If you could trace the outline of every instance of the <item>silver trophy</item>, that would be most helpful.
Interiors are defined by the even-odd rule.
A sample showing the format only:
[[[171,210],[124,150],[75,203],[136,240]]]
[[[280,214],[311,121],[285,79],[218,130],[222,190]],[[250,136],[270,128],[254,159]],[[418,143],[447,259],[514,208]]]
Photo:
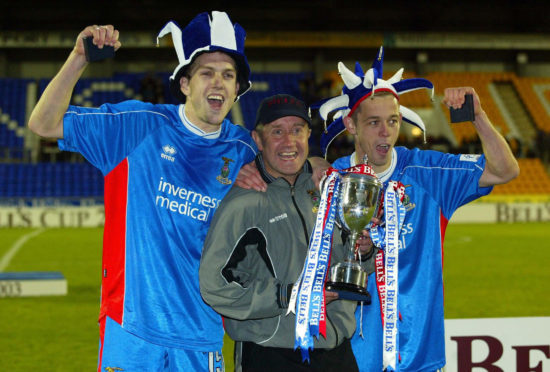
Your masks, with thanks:
[[[368,174],[348,173],[342,177],[340,189],[340,198],[338,206],[338,216],[343,226],[350,234],[348,241],[349,245],[346,258],[342,261],[331,267],[329,279],[326,284],[326,290],[339,292],[339,298],[366,302],[370,303],[370,295],[366,289],[368,275],[361,267],[356,246],[357,240],[367,226],[378,209],[380,195],[383,185],[379,179]]]

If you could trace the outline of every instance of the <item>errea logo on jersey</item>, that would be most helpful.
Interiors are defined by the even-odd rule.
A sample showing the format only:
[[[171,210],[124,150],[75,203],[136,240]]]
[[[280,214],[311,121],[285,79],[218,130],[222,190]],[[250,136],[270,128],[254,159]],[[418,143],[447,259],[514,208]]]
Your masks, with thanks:
[[[287,214],[285,213],[282,214],[277,216],[276,216],[270,219],[269,218],[269,223],[274,223],[282,220],[288,218]]]
[[[465,154],[461,154],[460,157],[460,161],[477,162],[480,156],[481,155]]]
[[[173,146],[166,144],[168,145],[163,146],[162,148],[163,152],[161,154],[161,158],[174,162],[175,160],[174,156],[177,152],[177,151]]]

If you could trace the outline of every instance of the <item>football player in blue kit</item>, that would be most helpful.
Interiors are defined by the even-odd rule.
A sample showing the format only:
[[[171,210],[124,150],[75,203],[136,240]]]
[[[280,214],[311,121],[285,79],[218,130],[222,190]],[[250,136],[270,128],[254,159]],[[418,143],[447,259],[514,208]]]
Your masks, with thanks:
[[[88,26],[79,34],[69,57],[43,93],[29,120],[29,128],[40,136],[59,139],[59,149],[80,153],[103,173],[105,182],[105,216],[100,317],[100,346],[98,370],[119,369],[130,371],[168,370],[205,371],[223,370],[222,347],[224,333],[221,317],[202,301],[199,289],[198,271],[203,243],[214,212],[220,201],[232,186],[242,165],[253,161],[258,150],[248,131],[225,118],[236,99],[250,88],[249,67],[244,51],[245,30],[239,25],[233,24],[225,12],[200,13],[182,30],[172,21],[159,32],[159,38],[171,32],[179,63],[170,79],[170,89],[182,104],[174,105],[127,101],[116,104],[104,104],[97,108],[69,106],[72,90],[88,64],[82,38],[92,38],[95,46],[120,48],[119,33],[113,26]]]
[[[329,112],[339,111],[320,141],[324,152],[338,134],[346,130],[354,137],[355,153],[336,160],[332,165],[338,169],[345,169],[367,160],[387,188],[390,182],[400,183],[404,194],[402,200],[404,219],[398,233],[398,243],[395,247],[398,271],[397,280],[388,283],[387,248],[378,253],[375,260],[375,273],[371,274],[368,283],[368,290],[372,295],[372,305],[357,308],[356,314],[358,329],[352,339],[352,347],[361,371],[436,371],[445,365],[442,267],[443,263],[443,244],[446,227],[454,211],[461,206],[490,192],[493,185],[509,182],[519,174],[518,164],[505,140],[494,127],[482,107],[478,96],[472,87],[446,88],[443,101],[448,107],[461,108],[468,93],[473,96],[475,118],[473,122],[482,144],[483,154],[478,155],[462,154],[457,155],[395,146],[398,138],[401,123],[405,121],[424,130],[424,124],[417,114],[399,104],[399,95],[415,89],[433,89],[432,83],[424,79],[401,79],[402,69],[388,80],[382,80],[383,48],[366,74],[357,63],[354,73],[340,62],[339,71],[345,85],[342,94],[322,103],[319,108],[320,115],[326,120]],[[397,331],[385,325],[391,320]]]

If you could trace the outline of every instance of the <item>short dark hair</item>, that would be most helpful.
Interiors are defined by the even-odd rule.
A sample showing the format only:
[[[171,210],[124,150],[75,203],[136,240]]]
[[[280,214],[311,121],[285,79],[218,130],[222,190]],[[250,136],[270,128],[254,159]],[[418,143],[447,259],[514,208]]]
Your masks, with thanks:
[[[365,99],[372,99],[378,97],[390,96],[395,97],[395,96],[392,92],[386,91],[376,91],[375,93]],[[352,118],[354,122],[357,122],[357,117],[359,113],[360,113],[362,109],[361,105],[358,105],[357,107],[351,115],[350,117]]]

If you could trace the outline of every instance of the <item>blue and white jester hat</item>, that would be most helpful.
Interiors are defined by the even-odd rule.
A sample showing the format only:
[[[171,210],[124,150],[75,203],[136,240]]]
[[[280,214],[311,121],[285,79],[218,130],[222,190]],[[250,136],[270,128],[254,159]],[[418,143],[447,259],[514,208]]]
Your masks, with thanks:
[[[380,47],[379,54],[365,75],[358,61],[355,66],[355,73],[348,69],[342,62],[338,62],[339,73],[344,83],[341,95],[329,99],[312,105],[312,108],[319,108],[320,116],[326,121],[329,113],[338,110],[338,112],[333,116],[334,120],[330,125],[326,126],[321,136],[321,147],[322,153],[326,157],[328,147],[335,138],[346,129],[343,122],[343,116],[351,116],[363,100],[377,92],[388,92],[392,94],[398,99],[400,94],[423,88],[430,89],[433,98],[433,85],[430,81],[420,78],[402,79],[403,67],[387,80],[383,80],[383,61],[384,49]],[[400,106],[400,110],[403,120],[418,127],[424,132],[426,127],[419,115],[404,106]]]
[[[164,26],[157,36],[157,46],[161,37],[171,32],[173,42],[177,55],[179,63],[170,78],[170,91],[180,102],[185,103],[186,99],[180,88],[180,80],[197,56],[206,52],[223,52],[234,58],[237,68],[237,80],[239,84],[239,90],[237,94],[237,99],[251,87],[249,65],[244,52],[244,45],[246,34],[245,30],[237,23],[233,24],[226,12],[212,11],[211,15],[206,12],[198,14],[182,31],[176,22],[170,21]]]

